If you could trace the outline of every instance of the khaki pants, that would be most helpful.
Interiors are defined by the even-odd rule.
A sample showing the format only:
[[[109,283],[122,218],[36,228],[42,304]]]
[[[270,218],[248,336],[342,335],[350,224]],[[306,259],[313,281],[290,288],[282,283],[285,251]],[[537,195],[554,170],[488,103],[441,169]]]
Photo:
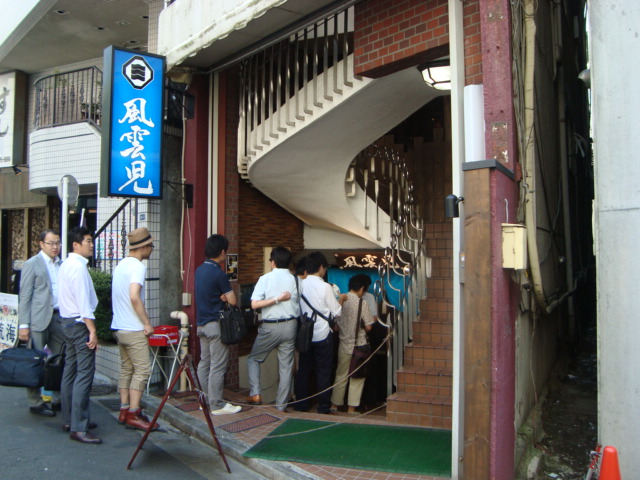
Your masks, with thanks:
[[[121,365],[119,381],[118,385],[120,389],[132,389],[140,391],[144,391],[151,373],[150,349],[148,344],[148,340],[143,331],[131,331],[119,330],[114,333],[118,341],[121,360]]]
[[[338,352],[338,364],[336,372],[335,383],[332,395],[332,403],[337,406],[344,405],[344,395],[348,385],[348,406],[355,407],[359,406],[365,381],[365,378],[347,378],[350,363],[352,355]]]

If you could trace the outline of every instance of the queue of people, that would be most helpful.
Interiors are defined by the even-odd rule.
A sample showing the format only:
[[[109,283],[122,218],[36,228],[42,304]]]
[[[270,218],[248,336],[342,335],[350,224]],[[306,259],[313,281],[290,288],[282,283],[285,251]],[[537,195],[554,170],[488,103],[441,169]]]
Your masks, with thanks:
[[[87,444],[99,444],[103,441],[89,432],[98,425],[91,421],[90,396],[95,370],[95,355],[98,343],[94,313],[99,302],[87,266],[93,254],[93,242],[91,232],[86,227],[74,227],[68,231],[68,244],[72,249],[63,263],[58,257],[61,244],[58,232],[46,229],[40,236],[40,252],[25,263],[21,277],[19,304],[19,340],[41,350],[46,346],[55,354],[64,352],[65,362],[60,392],[52,392],[52,404],[48,405],[43,400],[40,388],[26,389],[31,414],[54,418],[59,410],[63,417],[63,430],[70,433],[70,439]],[[121,402],[119,422],[130,428],[146,430],[150,422],[140,409],[140,400],[150,374],[150,352],[147,339],[154,332],[144,305],[144,288],[146,268],[141,261],[149,258],[154,248],[153,239],[145,227],[128,233],[129,256],[121,261],[114,271],[112,287],[113,320],[111,325],[118,342],[121,361],[119,387]]]
[[[351,378],[348,371],[352,348],[366,341],[366,333],[376,319],[366,299],[370,280],[367,275],[357,275],[349,281],[349,294],[340,294],[337,288],[324,280],[329,265],[321,252],[311,253],[296,264],[294,272],[290,270],[292,255],[285,247],[275,247],[270,256],[271,271],[260,277],[251,295],[251,307],[262,312],[262,321],[247,361],[250,388],[246,404],[262,405],[261,365],[273,350],[277,350],[279,379],[274,408],[285,413],[288,405],[301,412],[309,411],[312,398],[317,398],[317,413],[332,414],[343,404],[348,385],[347,406],[349,413],[354,413],[360,402],[364,379]],[[44,402],[39,388],[26,390],[30,413],[53,418],[58,410],[63,416],[63,430],[69,432],[72,440],[89,444],[99,444],[103,441],[91,433],[97,426],[91,419],[89,398],[95,371],[95,354],[98,343],[94,312],[99,303],[87,266],[93,254],[92,236],[85,227],[75,227],[68,232],[69,256],[63,263],[59,260],[60,236],[55,230],[45,230],[40,237],[40,252],[25,263],[20,282],[19,339],[38,349],[48,348],[54,353],[64,352],[66,359],[60,392],[53,392],[51,406]],[[121,364],[118,385],[120,400],[119,423],[130,429],[148,430],[151,420],[142,412],[141,399],[151,373],[149,338],[154,331],[144,304],[146,267],[143,261],[149,259],[154,249],[153,238],[146,228],[138,228],[128,234],[128,255],[114,269],[112,284],[112,330],[118,344]],[[212,415],[226,415],[240,412],[242,407],[223,400],[223,393],[229,355],[228,346],[221,341],[220,318],[226,304],[236,305],[237,301],[223,265],[226,258],[229,242],[223,235],[212,235],[206,240],[205,260],[195,271],[196,322],[201,354],[197,375]],[[316,315],[310,350],[296,354],[295,345],[298,318],[303,313]],[[311,377],[315,377],[315,394],[311,390]],[[335,366],[337,344],[337,370]]]

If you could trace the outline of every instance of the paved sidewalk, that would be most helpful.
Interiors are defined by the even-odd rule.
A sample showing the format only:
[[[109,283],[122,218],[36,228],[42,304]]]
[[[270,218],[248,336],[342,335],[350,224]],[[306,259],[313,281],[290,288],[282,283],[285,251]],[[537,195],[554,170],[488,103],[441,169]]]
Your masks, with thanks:
[[[387,425],[384,410],[365,415],[354,416],[340,413],[329,416],[315,413],[301,413],[289,408],[287,413],[278,412],[272,405],[250,406],[243,404],[244,396],[234,392],[225,391],[225,398],[229,401],[243,406],[242,412],[233,415],[211,416],[216,433],[226,455],[242,463],[262,476],[272,479],[328,480],[357,479],[396,480],[445,480],[439,477],[359,470],[328,466],[306,464],[295,462],[283,462],[243,457],[243,453],[280,425],[288,418],[294,418],[327,421],[378,424]],[[167,422],[191,436],[212,446],[212,454],[219,455],[209,430],[203,412],[199,410],[195,394],[190,395],[179,393],[170,397],[161,412],[160,419]],[[143,404],[149,415],[156,411],[162,401],[162,397],[153,395],[144,395]],[[241,427],[252,427],[236,433],[229,433],[237,425]],[[271,423],[260,424],[263,419]],[[243,422],[239,424],[230,425],[235,422]]]

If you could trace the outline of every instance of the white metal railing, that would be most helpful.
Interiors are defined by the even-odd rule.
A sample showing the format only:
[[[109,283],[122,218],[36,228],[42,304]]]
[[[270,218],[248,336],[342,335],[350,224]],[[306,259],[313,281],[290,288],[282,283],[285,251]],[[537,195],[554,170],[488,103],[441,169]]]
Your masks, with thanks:
[[[352,87],[355,79],[353,72],[353,7],[349,7],[304,28],[282,41],[269,46],[240,63],[240,114],[238,168],[241,175],[246,179],[250,158],[267,148],[282,135],[313,114],[315,109],[320,108],[333,101],[336,96],[343,95],[346,88]]]

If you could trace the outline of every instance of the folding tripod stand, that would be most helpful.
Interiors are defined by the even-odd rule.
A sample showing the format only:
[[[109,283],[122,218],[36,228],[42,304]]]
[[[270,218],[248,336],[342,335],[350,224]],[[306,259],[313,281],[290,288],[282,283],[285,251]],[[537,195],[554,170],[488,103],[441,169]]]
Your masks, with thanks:
[[[188,353],[183,359],[164,396],[153,418],[149,423],[149,426],[145,432],[127,467],[128,471],[131,466],[150,433],[158,418],[169,396],[172,392],[181,373],[185,371],[192,385],[196,386],[198,393],[198,399],[214,441],[217,447],[219,453],[224,462],[228,473],[231,473],[227,460],[217,436],[211,419],[210,412],[206,399],[196,375],[194,381],[193,367],[193,357]]]

